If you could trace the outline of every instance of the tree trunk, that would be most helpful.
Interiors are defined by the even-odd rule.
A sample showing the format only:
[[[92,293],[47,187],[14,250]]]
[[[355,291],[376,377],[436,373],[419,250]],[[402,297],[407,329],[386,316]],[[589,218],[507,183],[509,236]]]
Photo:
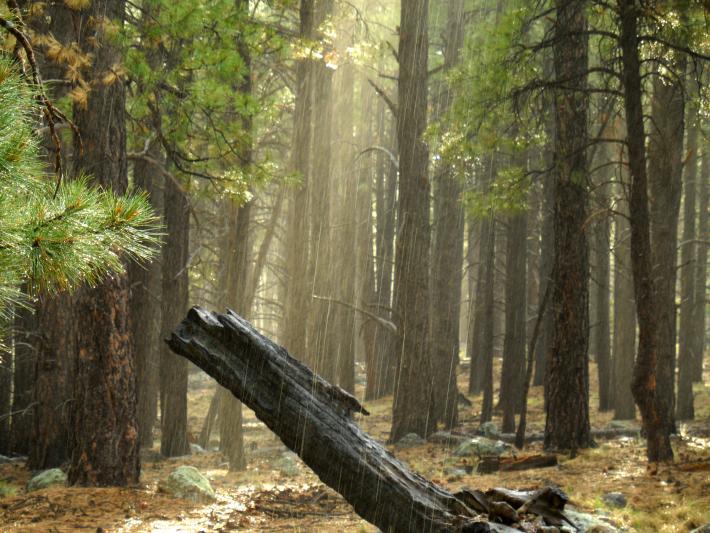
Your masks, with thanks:
[[[539,273],[540,280],[538,301],[542,301],[551,277],[554,258],[554,209],[555,179],[552,172],[547,172],[543,178],[543,188],[541,238]],[[542,318],[538,342],[535,354],[535,367],[533,381],[533,385],[538,386],[543,385],[547,358],[552,334],[552,316],[549,305]],[[552,166],[552,152],[546,158],[546,162],[549,160],[548,168]],[[550,131],[554,139],[554,127]]]
[[[163,339],[180,319],[189,304],[189,289],[188,266],[190,225],[189,220],[189,205],[187,195],[180,185],[171,180],[165,180],[164,194],[166,237],[163,247],[162,268],[162,321],[161,334]],[[187,397],[188,369],[187,362],[177,357],[164,346],[160,354],[160,370],[159,375],[160,393],[161,443],[161,454],[166,457],[174,457],[189,454],[189,446],[187,438]]]
[[[691,351],[695,354],[692,377],[694,382],[703,382],[703,360],[706,337],[706,302],[708,246],[707,242],[710,237],[710,213],[708,209],[708,185],[710,181],[710,154],[708,148],[704,148],[701,157],[701,173],[699,183],[698,200],[699,206],[698,227],[697,231],[698,239],[695,278],[695,294],[694,299],[696,306],[694,314],[693,341],[693,347]]]
[[[71,455],[69,432],[71,404],[75,364],[77,326],[73,309],[73,297],[70,293],[58,295],[43,295],[38,303],[37,310],[37,318],[41,334],[37,344],[38,356],[35,368],[35,386],[34,397],[35,403],[32,441],[28,461],[28,467],[34,470],[40,470],[58,467],[67,461]]]
[[[399,102],[397,126],[400,172],[398,218],[399,229],[396,246],[394,297],[394,316],[399,334],[396,349],[399,358],[393,408],[393,416],[390,440],[394,442],[410,432],[425,437],[435,429],[435,425],[430,418],[432,375],[428,333],[429,323],[429,250],[430,246],[429,205],[428,148],[422,137],[427,121],[428,0],[412,0],[402,4],[399,37],[399,77],[398,84]]]
[[[0,350],[0,454],[7,455],[10,453],[10,438],[12,398],[12,354],[10,351]],[[2,343],[6,343],[5,338]]]
[[[588,328],[588,290],[589,268],[587,235],[585,229],[588,201],[588,171],[586,158],[588,101],[587,92],[588,44],[586,12],[586,2],[582,0],[556,0],[557,18],[555,25],[554,63],[555,79],[565,80],[564,89],[557,89],[555,95],[556,133],[555,137],[554,252],[551,285],[552,339],[546,367],[545,388],[546,421],[544,445],[546,449],[573,450],[587,447],[592,444],[589,419]]]
[[[160,340],[161,326],[162,262],[157,259],[148,265],[132,262],[129,266],[129,276],[131,287],[130,303],[132,334],[136,359],[136,367],[138,402],[138,421],[140,446],[149,449],[153,447],[153,430],[157,417],[159,385],[159,357],[162,347]],[[135,162],[133,170],[134,186],[147,192],[152,208],[160,215],[163,211],[163,190],[162,169],[146,161],[140,160]],[[150,158],[163,162],[164,158],[159,148],[153,145],[149,151]]]
[[[431,351],[433,375],[433,397],[432,414],[434,423],[441,422],[447,429],[458,424],[458,388],[456,380],[459,355],[459,331],[463,257],[464,219],[463,206],[461,202],[462,181],[452,168],[441,168],[437,177],[434,205],[435,235],[432,253]],[[464,5],[462,0],[454,0],[448,4],[446,31],[448,37],[444,53],[445,59],[444,68],[447,72],[456,65],[463,40]],[[448,88],[444,88],[440,97],[440,114],[447,110],[453,97]]]
[[[283,334],[285,346],[298,357],[303,357],[306,352],[306,336],[308,312],[311,296],[308,292],[310,286],[307,278],[309,259],[308,191],[310,170],[312,99],[313,84],[311,60],[302,58],[296,65],[296,86],[292,151],[290,166],[292,170],[300,175],[302,182],[293,190],[289,205],[286,238],[286,268],[288,275],[285,298],[285,311],[283,321]],[[307,40],[313,38],[314,25],[313,0],[300,0],[300,37]]]
[[[620,30],[620,42],[622,54],[624,100],[627,126],[627,141],[631,182],[629,201],[631,236],[631,257],[639,332],[638,348],[632,383],[633,396],[640,410],[647,441],[647,456],[650,462],[669,460],[673,457],[666,411],[659,396],[657,375],[659,356],[659,327],[652,269],[649,210],[647,186],[646,161],[638,35],[638,10],[634,0],[619,0]]]
[[[523,381],[525,373],[526,349],[526,263],[527,213],[523,212],[510,216],[508,220],[507,251],[505,287],[505,330],[500,392],[500,402],[503,414],[501,431],[509,433],[515,432],[515,415],[520,409],[522,402]]]
[[[697,308],[695,300],[696,244],[696,200],[698,159],[697,155],[698,143],[697,139],[698,131],[696,117],[698,110],[697,105],[689,105],[688,110],[687,158],[684,170],[684,212],[680,267],[681,283],[681,298],[679,322],[678,392],[676,417],[680,420],[692,420],[694,416],[693,387],[693,372],[694,362],[698,354],[693,352],[693,328],[695,324],[694,314]]]
[[[13,327],[14,347],[14,361],[12,407],[10,442],[9,451],[15,454],[28,455],[31,448],[35,414],[34,405],[35,370],[39,335],[37,317],[33,308],[16,308]]]
[[[70,483],[82,485],[125,485],[137,483],[140,474],[138,431],[136,416],[135,356],[133,352],[128,315],[129,289],[127,275],[117,275],[103,282],[95,289],[83,288],[76,295],[76,315],[81,321],[77,333],[77,361],[70,433],[73,438],[71,466],[68,475]],[[121,51],[104,33],[106,18],[121,26],[125,11],[125,0],[94,0],[89,7],[76,16],[79,20],[77,41],[83,52],[93,54],[93,61],[88,78],[93,84],[86,106],[75,104],[74,119],[83,139],[83,154],[75,141],[75,170],[92,174],[97,185],[112,189],[120,194],[127,190],[127,180],[125,105],[125,86],[122,79],[106,84],[102,79],[120,60]]]
[[[684,89],[679,82],[668,83],[666,77],[654,76],[648,147],[648,191],[650,203],[651,258],[653,271],[658,332],[658,353],[656,376],[658,398],[664,411],[663,422],[668,424],[668,433],[675,433],[676,316],[676,270],[678,235],[678,223],[682,182],[682,168],[685,106]],[[681,73],[686,71],[686,56],[670,51],[668,58],[674,71]]]
[[[612,377],[610,335],[610,222],[608,214],[604,212],[597,220],[593,231],[594,247],[594,267],[592,276],[592,285],[596,293],[596,301],[593,334],[593,346],[598,368],[599,398],[599,411],[608,411],[612,409]],[[596,208],[603,211],[608,209],[608,195],[605,184],[599,184],[596,191]],[[601,178],[607,180],[605,175]]]
[[[628,202],[622,197],[618,210],[621,214],[615,217],[614,278],[614,330],[613,341],[614,413],[614,419],[619,420],[635,419],[635,406],[631,386],[636,348],[636,318],[633,283],[631,269],[630,230],[628,218]]]
[[[486,522],[476,524],[470,519],[477,515],[468,506],[473,502],[458,498],[411,471],[360,429],[351,417],[356,413],[365,412],[356,399],[341,389],[326,382],[288,354],[286,350],[261,335],[246,321],[234,314],[219,315],[194,307],[168,341],[171,347],[200,367],[247,404],[266,425],[279,436],[286,446],[295,451],[322,481],[341,493],[359,515],[383,531],[402,532],[501,531],[509,529]]]

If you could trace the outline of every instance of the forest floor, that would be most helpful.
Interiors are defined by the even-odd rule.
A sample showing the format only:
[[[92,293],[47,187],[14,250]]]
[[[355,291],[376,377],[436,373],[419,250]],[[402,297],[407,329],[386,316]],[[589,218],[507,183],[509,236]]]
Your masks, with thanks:
[[[128,489],[65,488],[57,487],[27,493],[24,488],[31,475],[22,462],[0,465],[0,529],[3,533],[93,531],[112,532],[331,531],[373,532],[378,530],[360,519],[339,495],[323,485],[307,467],[289,454],[277,438],[245,408],[245,444],[249,467],[244,472],[230,473],[221,455],[216,450],[173,459],[161,459],[156,451],[144,452],[140,487]],[[696,388],[696,421],[679,427],[683,438],[673,440],[677,462],[652,471],[647,468],[643,441],[632,436],[598,441],[596,448],[581,451],[575,458],[559,456],[559,466],[484,475],[474,473],[462,475],[460,470],[471,470],[473,460],[457,457],[442,445],[428,443],[408,449],[389,449],[413,469],[452,491],[464,486],[486,490],[493,487],[532,489],[547,485],[561,486],[578,509],[605,517],[621,529],[633,531],[687,531],[710,522],[710,438],[690,437],[698,429],[710,431],[710,387]],[[210,479],[218,498],[212,504],[196,504],[158,493],[157,482],[181,464],[193,465]],[[194,373],[190,385],[190,431],[198,434],[214,389],[213,383],[201,373]],[[365,403],[372,415],[362,420],[362,427],[381,442],[387,439],[390,424],[391,398]],[[530,399],[529,433],[544,430],[542,387],[533,387]],[[481,397],[472,397],[472,407],[460,407],[461,432],[475,433]],[[597,429],[608,428],[613,414],[597,412],[596,372],[592,369],[592,426]],[[601,497],[616,490],[625,496],[628,504],[622,508],[609,507]],[[541,452],[541,443],[532,443],[522,454]],[[460,375],[461,390],[465,390],[466,376]],[[460,471],[450,476],[454,467]]]

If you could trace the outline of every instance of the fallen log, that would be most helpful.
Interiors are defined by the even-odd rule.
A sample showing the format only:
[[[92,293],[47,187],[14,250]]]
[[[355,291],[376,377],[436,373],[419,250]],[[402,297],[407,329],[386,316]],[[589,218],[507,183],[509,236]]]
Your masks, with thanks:
[[[557,456],[553,454],[537,454],[520,457],[511,457],[489,456],[482,457],[477,467],[477,472],[481,474],[486,474],[501,471],[517,471],[540,468],[552,467],[558,464]]]
[[[353,396],[324,380],[288,354],[286,350],[260,334],[248,322],[232,312],[218,315],[195,306],[167,341],[172,349],[201,368],[255,412],[257,416],[327,484],[342,495],[360,516],[386,532],[511,531],[501,525],[487,522],[487,517],[476,512],[452,494],[410,470],[383,447],[359,428],[352,415],[368,413]]]

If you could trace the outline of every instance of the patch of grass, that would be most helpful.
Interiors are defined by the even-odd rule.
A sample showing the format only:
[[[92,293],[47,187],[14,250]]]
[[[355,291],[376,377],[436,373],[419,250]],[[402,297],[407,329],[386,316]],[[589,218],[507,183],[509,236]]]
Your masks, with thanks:
[[[0,479],[0,499],[9,496],[11,496],[17,493],[17,487],[6,482]]]

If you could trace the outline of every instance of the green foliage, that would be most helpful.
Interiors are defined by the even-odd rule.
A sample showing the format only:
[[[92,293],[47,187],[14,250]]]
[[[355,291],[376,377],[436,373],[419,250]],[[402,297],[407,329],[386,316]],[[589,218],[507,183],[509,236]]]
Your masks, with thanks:
[[[95,284],[105,275],[122,271],[124,267],[121,257],[125,255],[137,259],[149,259],[158,245],[157,222],[145,197],[140,194],[117,196],[112,192],[89,186],[86,177],[62,182],[58,188],[55,180],[46,174],[38,153],[38,141],[33,130],[37,113],[31,89],[16,73],[12,64],[3,58],[0,62],[0,313],[5,313],[10,303],[22,301],[20,286],[25,282],[31,292],[65,290],[84,282]]]

